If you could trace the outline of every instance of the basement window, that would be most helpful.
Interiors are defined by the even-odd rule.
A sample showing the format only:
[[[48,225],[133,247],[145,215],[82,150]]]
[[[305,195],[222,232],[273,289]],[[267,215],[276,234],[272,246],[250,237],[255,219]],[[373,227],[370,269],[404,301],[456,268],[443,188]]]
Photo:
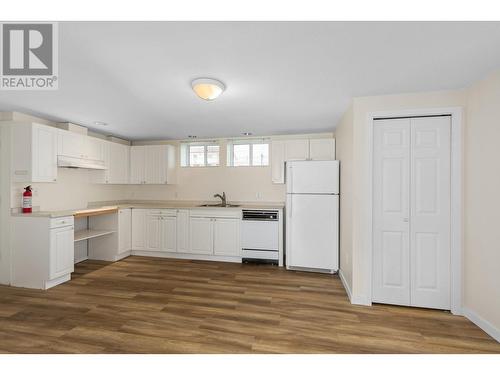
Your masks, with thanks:
[[[181,167],[196,167],[219,166],[219,157],[220,147],[218,143],[214,141],[207,142],[201,142],[183,143],[180,148],[181,152],[180,158],[181,162]]]
[[[269,140],[258,139],[252,140],[244,139],[246,140],[235,140],[228,143],[228,165],[236,167],[245,166],[269,166]]]

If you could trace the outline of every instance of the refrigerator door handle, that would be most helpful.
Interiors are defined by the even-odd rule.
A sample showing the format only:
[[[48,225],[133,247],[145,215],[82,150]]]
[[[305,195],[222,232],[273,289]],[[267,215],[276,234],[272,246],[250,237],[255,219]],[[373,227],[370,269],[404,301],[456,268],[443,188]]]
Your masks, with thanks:
[[[289,215],[290,219],[292,216],[293,200],[293,196],[294,195],[290,194],[290,198],[288,199],[290,199],[289,210]]]

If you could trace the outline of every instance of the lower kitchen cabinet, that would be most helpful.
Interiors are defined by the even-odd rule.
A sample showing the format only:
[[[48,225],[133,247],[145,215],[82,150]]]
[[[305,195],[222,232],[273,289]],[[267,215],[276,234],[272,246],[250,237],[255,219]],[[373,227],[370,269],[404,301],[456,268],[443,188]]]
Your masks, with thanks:
[[[182,209],[132,209],[132,251],[142,251],[164,253],[176,253],[180,256],[189,254],[206,256],[235,257],[241,257],[240,232],[241,210],[227,211],[214,211]]]
[[[50,264],[49,271],[50,279],[55,279],[65,275],[71,274],[74,270],[74,230],[73,225],[51,229],[50,232],[50,256],[49,254]]]
[[[147,209],[137,209],[133,208],[132,211],[132,250],[147,250],[146,241],[146,230],[147,226],[146,221],[146,217]]]
[[[25,216],[14,216],[12,220],[12,248],[16,250],[12,252],[12,286],[40,289],[47,289],[69,280],[74,269],[74,221],[73,216],[56,218]]]
[[[213,218],[197,217],[191,217],[189,230],[190,234],[190,242],[189,253],[200,254],[213,254]]]
[[[129,209],[120,209],[118,215],[118,224],[119,240],[118,253],[121,254],[125,252],[130,251],[132,247],[131,241],[132,241],[131,233],[132,225],[132,209],[128,208]]]
[[[161,216],[160,221],[160,237],[161,235],[160,245],[161,251],[172,252],[177,252],[177,243],[176,239],[177,235],[176,230],[177,224],[177,220],[176,216]]]
[[[160,217],[149,213],[146,216],[146,249],[150,251],[161,251],[161,236]]]
[[[213,220],[214,253],[215,255],[228,256],[240,256],[240,219],[233,219],[217,218]]]
[[[177,252],[184,253],[189,252],[189,210],[177,210],[176,234]]]

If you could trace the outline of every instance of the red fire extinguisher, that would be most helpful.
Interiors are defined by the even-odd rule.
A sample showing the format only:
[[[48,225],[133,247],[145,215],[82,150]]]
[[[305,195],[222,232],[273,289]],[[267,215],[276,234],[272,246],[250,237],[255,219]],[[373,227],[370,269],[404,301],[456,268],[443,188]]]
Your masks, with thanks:
[[[27,186],[23,194],[22,208],[22,212],[25,213],[31,213],[32,211],[32,193],[31,186]]]

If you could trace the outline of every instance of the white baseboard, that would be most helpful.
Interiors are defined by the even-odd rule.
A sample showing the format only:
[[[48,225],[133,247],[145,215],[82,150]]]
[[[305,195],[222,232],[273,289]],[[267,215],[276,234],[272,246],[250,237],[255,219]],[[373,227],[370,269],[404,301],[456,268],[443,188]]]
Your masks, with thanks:
[[[338,273],[341,281],[348,296],[350,302],[352,303],[352,293],[350,287],[347,282],[343,273],[341,269],[340,268]]]
[[[463,307],[462,310],[463,315],[475,324],[493,338],[498,342],[500,342],[500,329],[494,326],[489,322],[480,316],[476,313],[465,307]]]
[[[199,254],[177,253],[160,252],[150,251],[136,250],[132,250],[130,255],[164,258],[185,259],[192,260],[215,261],[226,262],[239,263],[243,262],[241,257],[224,256],[206,255]]]

